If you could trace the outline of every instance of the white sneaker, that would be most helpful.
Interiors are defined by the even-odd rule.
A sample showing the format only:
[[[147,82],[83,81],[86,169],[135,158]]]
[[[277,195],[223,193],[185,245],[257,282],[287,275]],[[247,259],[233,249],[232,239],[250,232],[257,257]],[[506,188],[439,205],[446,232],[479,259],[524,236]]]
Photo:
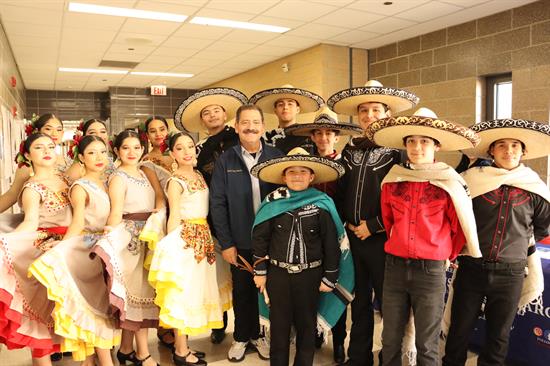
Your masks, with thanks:
[[[270,358],[270,346],[269,341],[265,338],[267,337],[260,337],[256,340],[251,340],[250,342],[256,349],[260,358],[264,360],[269,360]]]
[[[239,362],[243,360],[245,356],[245,353],[248,342],[243,342],[233,341],[231,347],[228,352],[228,360],[231,362]]]

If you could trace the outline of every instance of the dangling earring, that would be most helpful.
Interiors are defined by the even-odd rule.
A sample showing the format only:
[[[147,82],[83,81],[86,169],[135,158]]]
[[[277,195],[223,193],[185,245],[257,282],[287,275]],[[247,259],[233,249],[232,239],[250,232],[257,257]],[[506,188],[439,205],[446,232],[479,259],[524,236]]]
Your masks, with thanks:
[[[83,163],[79,160],[78,163],[80,168],[80,172],[81,176],[85,175],[86,173],[85,167]]]
[[[178,165],[176,161],[174,161],[171,165],[172,174],[173,173],[175,173],[178,168]]]
[[[29,175],[31,177],[33,177],[35,175],[32,163],[31,163],[29,167],[30,170]]]

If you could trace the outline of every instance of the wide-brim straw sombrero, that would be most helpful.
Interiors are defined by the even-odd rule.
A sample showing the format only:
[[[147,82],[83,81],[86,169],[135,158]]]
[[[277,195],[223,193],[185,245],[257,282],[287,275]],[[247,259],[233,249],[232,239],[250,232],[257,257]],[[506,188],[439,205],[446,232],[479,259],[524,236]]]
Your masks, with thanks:
[[[327,101],[327,106],[337,113],[352,116],[357,115],[357,107],[361,104],[371,102],[376,102],[386,104],[394,115],[395,114],[415,107],[419,101],[419,97],[409,91],[402,89],[386,87],[376,80],[369,80],[364,86],[347,89],[342,90],[332,95]]]
[[[326,106],[323,106],[316,114],[313,123],[306,123],[296,124],[289,127],[285,128],[285,135],[307,136],[311,136],[311,134],[314,130],[323,129],[327,129],[339,131],[339,135],[359,135],[364,133],[361,127],[357,125],[349,123],[342,123],[338,122],[336,113],[331,110]]]
[[[522,160],[533,159],[546,156],[550,154],[550,125],[534,121],[519,119],[499,119],[482,122],[469,127],[480,136],[481,141],[475,148],[463,150],[465,154],[476,157],[491,158],[488,152],[490,145],[494,142],[501,139],[514,139],[520,141],[525,144],[525,150]]]
[[[434,112],[426,108],[419,108],[413,115],[409,116],[391,117],[378,120],[370,124],[365,132],[366,136],[377,145],[399,149],[405,149],[403,139],[408,136],[425,136],[438,140],[440,144],[440,151],[454,151],[472,148],[479,143],[480,137],[471,129],[462,125],[439,119]]]
[[[274,112],[275,103],[279,100],[284,99],[292,99],[296,101],[300,108],[300,113],[310,113],[315,112],[325,103],[322,97],[314,93],[304,89],[296,88],[291,85],[283,85],[283,87],[267,89],[259,92],[250,97],[249,102],[250,104],[254,104],[261,108],[264,113],[273,114]]]
[[[283,173],[286,168],[299,166],[306,167],[314,171],[315,177],[311,184],[315,184],[334,181],[344,174],[344,167],[337,161],[317,156],[310,155],[307,151],[299,147],[291,150],[286,156],[272,159],[266,161],[253,166],[251,170],[251,174],[263,181],[276,184],[284,184],[283,179]]]
[[[182,102],[175,112],[174,119],[175,126],[179,129],[191,132],[198,132],[205,131],[206,128],[201,119],[201,111],[206,107],[210,105],[221,105],[225,110],[228,120],[234,118],[237,110],[241,105],[246,104],[248,100],[245,94],[235,89],[222,87],[216,88],[210,88],[199,91],[190,96]]]

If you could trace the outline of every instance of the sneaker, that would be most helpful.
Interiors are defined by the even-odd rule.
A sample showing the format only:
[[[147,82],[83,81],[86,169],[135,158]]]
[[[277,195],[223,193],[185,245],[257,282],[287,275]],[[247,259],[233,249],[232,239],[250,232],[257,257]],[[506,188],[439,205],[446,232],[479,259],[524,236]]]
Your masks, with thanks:
[[[248,342],[243,342],[233,341],[231,347],[228,352],[228,360],[231,362],[238,362],[242,361],[245,357],[245,353]]]
[[[251,340],[250,342],[256,349],[260,358],[264,360],[269,360],[270,358],[270,345],[268,341],[265,337],[259,337],[259,338],[255,340]]]

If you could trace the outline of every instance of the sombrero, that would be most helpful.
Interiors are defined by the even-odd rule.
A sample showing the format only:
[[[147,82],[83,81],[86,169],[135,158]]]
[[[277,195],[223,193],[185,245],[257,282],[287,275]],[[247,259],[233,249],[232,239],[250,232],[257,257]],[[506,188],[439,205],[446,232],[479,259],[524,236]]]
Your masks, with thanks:
[[[491,158],[488,153],[490,145],[497,140],[506,138],[518,140],[525,144],[526,148],[525,154],[523,155],[522,160],[532,159],[546,156],[550,154],[550,125],[529,120],[517,119],[499,119],[482,122],[469,127],[481,137],[481,141],[475,148],[463,150],[464,154],[477,157]]]
[[[273,114],[274,106],[276,101],[282,99],[294,99],[299,105],[301,113],[308,113],[315,112],[325,103],[322,97],[314,93],[304,89],[296,88],[288,84],[278,88],[273,88],[264,90],[257,93],[250,97],[249,102],[250,104],[254,104],[261,108],[264,113]]]
[[[408,91],[401,89],[386,87],[376,80],[369,80],[364,86],[341,90],[330,97],[327,102],[328,107],[337,113],[352,116],[357,115],[357,107],[361,104],[369,102],[376,102],[386,104],[393,114],[415,107],[419,101],[419,97]]]
[[[437,118],[434,112],[426,108],[420,108],[412,116],[405,116],[384,118],[376,121],[370,124],[365,132],[366,136],[377,145],[382,146],[400,149],[405,149],[403,142],[403,138],[413,135],[426,136],[437,140],[441,143],[440,151],[452,151],[461,150],[474,147],[479,143],[480,138],[474,131],[464,126],[443,120]]]
[[[295,124],[285,129],[285,135],[310,136],[313,131],[317,129],[330,129],[339,131],[339,135],[352,135],[363,134],[363,131],[361,127],[357,125],[349,123],[340,123],[337,119],[337,114],[325,106],[318,110],[313,123]]]
[[[241,92],[236,89],[222,87],[210,88],[199,91],[190,96],[182,102],[175,112],[174,119],[175,126],[179,129],[191,132],[200,132],[207,129],[202,122],[200,114],[203,109],[210,105],[220,105],[225,109],[228,121],[234,117],[237,109],[242,105],[247,103],[247,97]]]
[[[344,167],[339,163],[333,160],[308,154],[303,148],[297,147],[288,152],[287,156],[271,159],[253,166],[251,170],[251,174],[263,181],[276,184],[284,184],[282,177],[283,172],[286,168],[300,166],[309,168],[314,172],[315,176],[312,184],[328,182],[336,180],[344,174]]]

